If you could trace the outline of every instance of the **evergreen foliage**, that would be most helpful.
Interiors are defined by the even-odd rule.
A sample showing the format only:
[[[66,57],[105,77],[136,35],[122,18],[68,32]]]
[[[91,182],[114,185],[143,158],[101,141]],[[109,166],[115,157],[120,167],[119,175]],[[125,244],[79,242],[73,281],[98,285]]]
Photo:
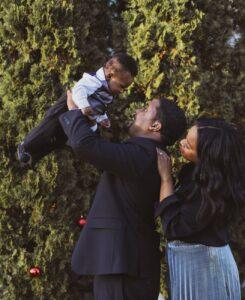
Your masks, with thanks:
[[[200,87],[197,94],[199,100],[201,113],[224,118],[228,121],[235,123],[240,131],[245,132],[245,62],[244,58],[245,44],[245,5],[244,1],[216,1],[210,0],[208,1],[198,1],[197,5],[204,15],[203,21],[195,36],[195,47],[198,58],[198,65],[200,77]],[[240,217],[231,230],[231,240],[230,244],[235,255],[236,260],[239,269],[241,282],[243,285],[242,293],[245,298],[244,281],[245,283],[245,229],[245,223],[244,219],[245,211],[245,206],[240,210]]]
[[[65,91],[65,87],[82,76],[83,71],[96,70],[105,60],[108,53],[108,40],[110,24],[108,1],[81,1],[27,0],[11,1],[1,0],[0,5],[0,95],[1,99],[0,122],[0,158],[0,172],[1,176],[0,191],[0,246],[1,258],[0,299],[78,299],[82,292],[73,285],[70,268],[70,262],[72,250],[81,231],[76,222],[82,212],[87,210],[97,182],[98,171],[79,161],[75,161],[70,151],[59,151],[43,159],[34,170],[24,170],[20,168],[16,158],[16,146],[32,128],[39,123],[47,109]],[[35,265],[41,268],[42,276],[35,278],[30,277],[29,269]]]

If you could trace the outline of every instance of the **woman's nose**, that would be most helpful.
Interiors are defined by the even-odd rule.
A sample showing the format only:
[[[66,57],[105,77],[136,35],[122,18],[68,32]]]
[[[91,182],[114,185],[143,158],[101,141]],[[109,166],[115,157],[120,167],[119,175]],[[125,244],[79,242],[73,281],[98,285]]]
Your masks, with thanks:
[[[180,145],[183,147],[184,147],[186,143],[185,139],[183,139],[180,141]]]

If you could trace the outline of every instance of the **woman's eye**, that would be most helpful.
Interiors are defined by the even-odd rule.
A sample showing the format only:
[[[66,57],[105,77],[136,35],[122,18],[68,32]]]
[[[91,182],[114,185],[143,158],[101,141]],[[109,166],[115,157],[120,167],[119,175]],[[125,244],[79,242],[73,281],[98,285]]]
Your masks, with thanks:
[[[182,146],[187,149],[190,149],[190,147],[187,141],[186,141],[184,142],[183,142]]]

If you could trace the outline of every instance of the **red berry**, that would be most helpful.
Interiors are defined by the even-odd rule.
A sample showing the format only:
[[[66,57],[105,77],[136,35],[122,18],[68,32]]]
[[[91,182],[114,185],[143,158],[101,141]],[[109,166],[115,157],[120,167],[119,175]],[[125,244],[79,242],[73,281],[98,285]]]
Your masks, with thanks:
[[[81,217],[78,221],[79,222],[77,222],[80,227],[83,227],[87,222],[85,218]]]
[[[39,267],[34,267],[30,269],[29,272],[32,277],[37,277],[41,275],[41,271]]]

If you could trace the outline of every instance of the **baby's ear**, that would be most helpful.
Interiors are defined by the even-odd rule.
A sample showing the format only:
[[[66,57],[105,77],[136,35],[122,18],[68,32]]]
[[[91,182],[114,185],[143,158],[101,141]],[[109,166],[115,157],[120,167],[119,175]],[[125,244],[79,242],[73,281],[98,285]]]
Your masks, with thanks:
[[[114,77],[117,71],[113,66],[109,68],[107,74],[107,78],[109,79],[113,77],[113,75]]]
[[[106,79],[108,80],[112,78],[113,75],[111,71],[109,71],[106,75]]]

